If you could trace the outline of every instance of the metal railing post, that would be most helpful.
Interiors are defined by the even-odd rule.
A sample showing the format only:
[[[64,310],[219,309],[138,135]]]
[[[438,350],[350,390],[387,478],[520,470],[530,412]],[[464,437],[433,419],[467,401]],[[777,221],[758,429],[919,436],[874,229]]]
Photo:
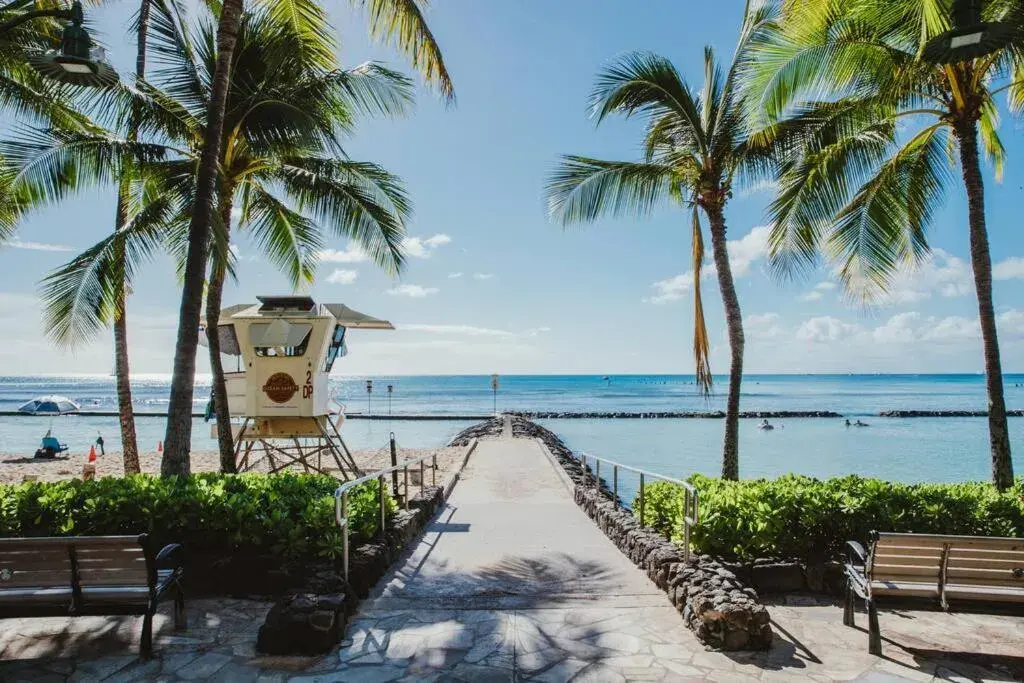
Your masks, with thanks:
[[[588,477],[587,458],[586,453],[581,453],[580,460],[581,460],[581,464],[583,471],[583,479],[585,485]]]
[[[644,496],[645,490],[645,478],[643,472],[640,475],[639,502],[639,512],[641,529],[644,525],[644,504],[645,500]]]
[[[348,498],[347,491],[342,494],[341,511],[341,517],[345,519],[345,523],[343,537],[343,570],[345,581],[348,582],[349,578],[349,527],[347,518]]]
[[[595,488],[600,495],[600,491],[601,493],[600,486],[600,471],[601,459],[595,459],[596,466],[595,481]]]
[[[385,478],[383,474],[378,477],[379,485],[380,520],[380,537],[382,541],[385,540],[385,536],[386,530],[385,525],[386,515],[385,492]]]
[[[618,489],[618,466],[614,464],[613,469],[613,501],[614,509],[618,509],[619,504]]]
[[[404,481],[404,496],[405,509],[408,510],[409,508],[409,475],[408,466],[403,467]]]
[[[435,454],[432,459],[432,487],[436,487],[437,460],[437,456]]]
[[[690,556],[690,526],[691,512],[690,491],[684,489],[683,545],[684,545],[683,551],[684,562],[689,562]]]
[[[421,498],[424,491],[425,482],[425,478],[424,461],[420,460],[420,478]]]

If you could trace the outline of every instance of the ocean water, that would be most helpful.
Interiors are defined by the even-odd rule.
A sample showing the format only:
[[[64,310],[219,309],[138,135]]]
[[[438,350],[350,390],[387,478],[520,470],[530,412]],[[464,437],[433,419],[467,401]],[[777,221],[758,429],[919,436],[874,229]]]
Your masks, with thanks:
[[[791,471],[821,477],[854,473],[906,481],[953,481],[990,478],[986,419],[980,418],[902,419],[874,417],[879,411],[901,409],[943,410],[983,410],[986,405],[983,377],[976,375],[752,375],[745,378],[742,405],[744,410],[831,410],[870,422],[870,428],[845,428],[841,419],[800,419],[776,421],[777,428],[769,433],[757,429],[755,420],[741,421],[741,476],[774,476]],[[511,376],[501,378],[497,399],[497,410],[561,411],[566,412],[716,410],[724,408],[724,395],[717,393],[707,400],[698,395],[689,376]],[[723,422],[719,420],[572,420],[543,421],[573,448],[680,478],[692,472],[719,473]],[[494,408],[489,376],[416,376],[332,379],[332,391],[351,413],[389,414],[386,386],[392,384],[390,414],[486,415]],[[69,416],[58,418],[0,417],[0,453],[31,453],[48,427],[77,453],[85,453],[98,434],[103,434],[108,450],[119,450],[117,418]],[[116,402],[112,377],[0,377],[0,410],[13,410],[38,394],[64,394],[81,403],[84,409],[115,410]],[[351,448],[384,447],[392,430],[400,447],[440,446],[471,421],[352,420],[347,422],[342,432]],[[143,378],[132,382],[137,411],[165,411],[170,386],[164,378]],[[154,416],[137,418],[140,447],[151,450],[164,435],[164,418]],[[1009,419],[1017,472],[1024,473],[1024,418]],[[1024,375],[1005,375],[1008,408],[1024,408]],[[209,425],[196,418],[193,429],[193,449],[216,449]],[[201,410],[208,396],[209,383],[198,382],[195,408]],[[374,391],[367,403],[365,380],[373,379]],[[631,490],[630,478],[623,474],[623,489]],[[724,391],[723,377],[717,384]]]

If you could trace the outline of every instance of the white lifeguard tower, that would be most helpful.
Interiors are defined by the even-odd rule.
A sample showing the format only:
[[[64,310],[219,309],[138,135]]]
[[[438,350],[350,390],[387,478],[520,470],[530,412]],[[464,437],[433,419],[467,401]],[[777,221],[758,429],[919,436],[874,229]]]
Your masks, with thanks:
[[[390,322],[373,318],[341,304],[317,304],[309,296],[260,296],[259,304],[232,306],[222,311],[217,331],[221,353],[240,357],[239,371],[225,373],[231,418],[243,418],[236,436],[236,461],[239,472],[252,469],[265,460],[273,473],[298,464],[306,470],[334,475],[346,480],[360,472],[339,432],[344,419],[342,407],[333,400],[328,389],[329,374],[336,360],[346,354],[346,334],[348,329],[395,329]],[[338,470],[329,471],[331,460]],[[328,468],[324,467],[324,455],[328,456]]]

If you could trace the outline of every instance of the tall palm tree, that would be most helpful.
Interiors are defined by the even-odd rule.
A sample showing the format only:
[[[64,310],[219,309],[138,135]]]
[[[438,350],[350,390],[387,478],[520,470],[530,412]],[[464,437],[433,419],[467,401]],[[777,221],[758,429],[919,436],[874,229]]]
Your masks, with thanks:
[[[312,279],[324,229],[353,240],[385,270],[396,273],[402,264],[401,243],[410,206],[398,179],[376,165],[346,158],[336,139],[351,130],[357,113],[401,113],[411,100],[411,83],[404,77],[371,62],[351,70],[317,68],[294,58],[306,40],[268,14],[248,14],[241,25],[228,97],[227,126],[220,167],[219,216],[210,250],[212,271],[207,324],[215,328],[220,307],[219,292],[231,267],[228,245],[234,204],[240,205],[239,224],[298,287]],[[195,175],[204,137],[210,78],[216,66],[216,54],[201,47],[213,45],[212,26],[205,22],[189,36],[167,7],[154,2],[152,52],[159,65],[155,84],[141,81],[137,89],[121,88],[96,97],[91,107],[117,121],[128,117],[156,139],[173,141],[177,145],[154,146],[160,153],[137,163],[125,197],[126,225],[49,276],[44,283],[49,328],[59,340],[86,340],[119,305],[118,292],[129,286],[140,262],[165,244],[182,264],[187,248],[187,215],[194,203]],[[65,177],[90,179],[102,172],[101,158],[116,155],[119,143],[106,135],[72,135],[53,129],[4,145],[18,162],[24,182],[59,200]],[[234,466],[225,398],[220,433],[229,435],[222,465],[229,472]],[[215,335],[211,337],[211,362],[224,387]],[[77,174],[62,173],[77,163],[85,167]]]
[[[643,162],[605,161],[579,156],[566,156],[547,184],[550,216],[563,224],[594,221],[603,215],[646,215],[660,203],[678,204],[691,210],[693,278],[695,321],[693,346],[698,384],[707,392],[711,390],[710,347],[701,295],[704,243],[700,212],[707,216],[715,271],[726,315],[731,361],[723,452],[722,478],[738,479],[738,426],[744,343],[742,316],[728,257],[725,209],[734,187],[766,167],[767,151],[762,137],[748,135],[742,120],[743,102],[738,80],[740,63],[751,39],[759,31],[768,14],[765,10],[747,8],[737,51],[724,73],[710,48],[705,49],[704,85],[698,95],[667,58],[647,53],[633,53],[622,58],[599,75],[591,99],[591,112],[599,123],[611,113],[646,117]]]
[[[218,58],[209,105],[203,150],[198,172],[195,210],[191,217],[172,379],[165,447],[161,470],[164,475],[188,474],[191,431],[191,415],[202,296],[211,224],[214,219],[218,159],[223,138],[228,86],[232,61],[243,9],[243,0],[226,0],[221,7],[216,38]],[[411,58],[413,64],[428,82],[435,84],[449,101],[453,96],[453,88],[439,48],[420,9],[427,0],[352,0],[353,4],[366,10],[372,37],[391,43]],[[292,16],[302,31],[319,32],[324,25],[310,9],[317,6],[308,0],[268,0],[272,9]]]
[[[979,140],[999,177],[1006,154],[998,135],[997,94],[1009,90],[1009,108],[1019,112],[1024,103],[1024,6],[1017,0],[995,0],[985,3],[985,20],[1013,23],[1019,30],[1016,43],[998,53],[949,65],[932,65],[919,58],[926,41],[950,27],[944,5],[910,0],[786,0],[775,30],[763,33],[748,73],[751,109],[798,132],[783,163],[778,194],[771,208],[770,264],[779,274],[788,275],[815,268],[822,253],[834,263],[846,290],[869,301],[885,291],[900,268],[915,265],[930,254],[926,229],[952,179],[949,170],[959,164],[968,201],[970,250],[983,343],[993,481],[1001,490],[1013,485],[1013,474],[992,290],[991,261],[986,224]]]

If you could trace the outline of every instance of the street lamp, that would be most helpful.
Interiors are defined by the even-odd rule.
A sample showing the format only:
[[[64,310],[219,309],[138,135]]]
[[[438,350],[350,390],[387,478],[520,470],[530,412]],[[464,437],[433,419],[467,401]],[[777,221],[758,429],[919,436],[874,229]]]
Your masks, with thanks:
[[[936,64],[947,64],[972,60],[995,52],[1007,46],[1017,35],[1016,30],[1009,24],[1002,22],[983,22],[981,16],[981,0],[953,0],[952,14],[954,28],[937,36],[926,43],[921,56],[925,61]]]
[[[35,13],[34,16],[51,16],[71,21],[64,28],[60,49],[34,53],[28,56],[29,63],[45,77],[67,84],[90,87],[106,87],[117,83],[118,77],[116,70],[105,61],[105,50],[94,45],[88,31],[82,26],[84,15],[80,0],[75,0],[70,11],[64,10],[52,10],[45,14]]]

